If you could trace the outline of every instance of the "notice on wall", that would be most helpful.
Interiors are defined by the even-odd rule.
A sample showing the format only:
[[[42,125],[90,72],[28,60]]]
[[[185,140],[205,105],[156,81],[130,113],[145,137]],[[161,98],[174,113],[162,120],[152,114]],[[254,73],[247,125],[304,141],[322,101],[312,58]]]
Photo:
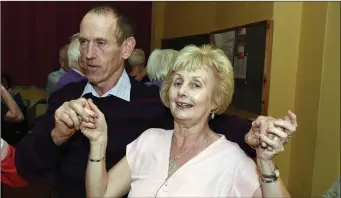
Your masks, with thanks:
[[[218,33],[213,35],[215,44],[218,48],[222,49],[231,62],[232,64],[234,60],[235,36],[235,31],[233,30],[234,31],[230,31],[222,33]]]
[[[233,66],[234,72],[234,78],[242,79],[246,79],[247,67],[247,56],[242,57],[244,58],[238,58],[237,55],[234,59],[234,68]]]

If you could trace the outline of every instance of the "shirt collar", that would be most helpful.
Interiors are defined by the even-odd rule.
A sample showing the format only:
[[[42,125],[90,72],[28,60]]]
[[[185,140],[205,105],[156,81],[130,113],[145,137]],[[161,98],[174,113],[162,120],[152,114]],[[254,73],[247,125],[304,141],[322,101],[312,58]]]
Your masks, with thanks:
[[[127,101],[130,101],[130,97],[131,85],[129,77],[125,70],[124,70],[120,78],[115,86],[106,93],[101,96],[98,95],[98,94],[93,87],[89,82],[87,83],[81,96],[81,97],[88,93],[90,93],[94,96],[99,97],[106,97],[110,95],[112,95]]]

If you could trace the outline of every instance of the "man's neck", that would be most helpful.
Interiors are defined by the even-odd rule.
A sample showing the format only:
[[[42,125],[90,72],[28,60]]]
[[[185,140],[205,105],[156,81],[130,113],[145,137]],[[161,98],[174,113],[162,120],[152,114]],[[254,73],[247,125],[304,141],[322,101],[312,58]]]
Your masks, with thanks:
[[[108,92],[109,91],[116,86],[117,83],[121,77],[123,73],[124,69],[124,68],[121,69],[116,71],[110,76],[102,82],[96,85],[93,85],[94,88],[98,95],[101,96]]]

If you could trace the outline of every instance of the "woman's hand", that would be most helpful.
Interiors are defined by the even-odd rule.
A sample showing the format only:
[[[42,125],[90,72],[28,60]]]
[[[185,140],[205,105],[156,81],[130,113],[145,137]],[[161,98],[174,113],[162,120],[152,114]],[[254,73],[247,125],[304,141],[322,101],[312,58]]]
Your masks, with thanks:
[[[106,143],[107,141],[107,125],[104,114],[103,114],[93,102],[91,99],[87,99],[88,102],[90,110],[94,112],[95,117],[93,122],[82,121],[80,127],[81,132],[88,138],[89,138],[91,144],[97,144]]]
[[[247,144],[254,148],[258,148],[261,144],[263,147],[267,147],[265,143],[260,141],[260,134],[264,134],[268,135],[272,140],[274,136],[272,133],[268,133],[269,126],[269,122],[276,120],[275,121],[274,125],[279,128],[282,132],[280,137],[282,137],[281,140],[283,144],[287,143],[291,135],[296,131],[297,125],[297,121],[296,116],[293,112],[289,111],[288,112],[287,116],[284,117],[284,119],[276,119],[269,116],[269,117],[264,116],[260,116],[253,122],[252,123],[252,127],[250,131],[248,133],[245,138]]]
[[[262,143],[263,144],[256,149],[257,157],[259,159],[268,161],[273,159],[273,157],[277,155],[279,153],[284,151],[284,145],[283,140],[286,140],[288,137],[287,133],[283,132],[280,128],[275,126],[275,119],[267,120],[267,127],[268,125],[267,133],[269,134],[264,133],[260,133],[259,135],[259,139]]]

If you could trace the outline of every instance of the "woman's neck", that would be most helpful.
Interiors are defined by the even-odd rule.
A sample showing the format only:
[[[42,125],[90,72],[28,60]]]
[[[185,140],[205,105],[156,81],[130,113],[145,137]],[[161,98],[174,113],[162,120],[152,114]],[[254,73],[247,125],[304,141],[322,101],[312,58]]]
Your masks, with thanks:
[[[174,125],[173,145],[181,149],[181,150],[185,150],[191,147],[195,144],[200,145],[207,141],[207,139],[209,135],[209,133],[212,133],[211,129],[209,128],[208,123],[202,124],[192,125],[194,126],[188,127],[184,126],[175,122]]]

